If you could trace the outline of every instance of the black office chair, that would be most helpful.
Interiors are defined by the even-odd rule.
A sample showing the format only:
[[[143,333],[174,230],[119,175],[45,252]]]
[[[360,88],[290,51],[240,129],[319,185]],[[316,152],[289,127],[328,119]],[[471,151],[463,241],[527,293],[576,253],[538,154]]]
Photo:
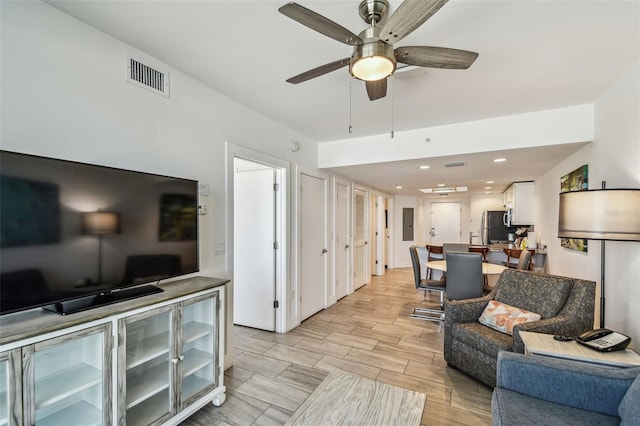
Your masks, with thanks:
[[[482,257],[480,253],[460,252],[447,252],[447,274],[446,287],[447,299],[452,300],[469,299],[483,296],[483,285],[484,283],[482,271]]]
[[[411,315],[411,318],[434,321],[443,321],[444,317],[444,293],[446,289],[446,282],[442,280],[421,279],[421,265],[416,246],[411,246],[409,250],[412,262],[416,289],[425,291],[424,296],[426,301],[426,292],[429,290],[440,291],[440,309],[433,309],[416,307]]]

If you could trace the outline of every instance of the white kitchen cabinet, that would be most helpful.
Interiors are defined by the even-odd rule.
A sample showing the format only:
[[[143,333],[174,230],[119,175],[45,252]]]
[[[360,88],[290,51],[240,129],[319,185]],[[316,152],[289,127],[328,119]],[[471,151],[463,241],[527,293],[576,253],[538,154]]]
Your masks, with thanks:
[[[197,277],[172,282],[162,286],[163,292],[64,316],[38,309],[4,316],[0,325],[0,426],[41,425],[131,425],[178,424],[209,402],[219,406],[225,399],[225,388],[223,384],[223,351],[220,343],[224,337],[224,290],[228,280]]]
[[[503,194],[503,200],[505,208],[512,208],[511,226],[535,225],[535,182],[514,182]]]

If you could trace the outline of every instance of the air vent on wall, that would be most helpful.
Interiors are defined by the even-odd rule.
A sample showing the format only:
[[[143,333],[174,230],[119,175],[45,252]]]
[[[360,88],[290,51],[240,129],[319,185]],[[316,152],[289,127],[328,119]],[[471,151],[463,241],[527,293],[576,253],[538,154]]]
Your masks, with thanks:
[[[155,93],[163,96],[169,98],[169,73],[164,71],[153,68],[129,56],[127,63],[127,81],[140,87],[142,87]]]
[[[446,168],[451,167],[460,167],[465,165],[465,162],[453,162],[444,164],[445,169]]]

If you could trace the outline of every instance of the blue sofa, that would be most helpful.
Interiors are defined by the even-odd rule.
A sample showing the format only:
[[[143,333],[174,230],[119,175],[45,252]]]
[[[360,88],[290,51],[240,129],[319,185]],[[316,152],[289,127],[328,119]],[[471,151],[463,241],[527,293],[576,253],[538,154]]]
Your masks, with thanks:
[[[560,425],[640,425],[640,367],[618,368],[562,359],[537,356],[532,356],[509,352],[499,352],[497,364],[497,384],[492,396],[492,408],[493,424],[498,426],[523,425],[543,425],[547,426]]]

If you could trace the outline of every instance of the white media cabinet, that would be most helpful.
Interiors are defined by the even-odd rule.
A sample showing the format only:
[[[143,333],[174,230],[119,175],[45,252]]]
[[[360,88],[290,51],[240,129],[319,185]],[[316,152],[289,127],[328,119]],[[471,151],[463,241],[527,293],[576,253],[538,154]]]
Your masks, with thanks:
[[[196,277],[179,280],[161,285],[163,292],[99,307],[65,316],[39,309],[0,317],[0,426],[43,425],[176,425],[210,402],[218,406],[225,401],[225,388],[223,383],[225,315],[224,306],[227,279]]]

